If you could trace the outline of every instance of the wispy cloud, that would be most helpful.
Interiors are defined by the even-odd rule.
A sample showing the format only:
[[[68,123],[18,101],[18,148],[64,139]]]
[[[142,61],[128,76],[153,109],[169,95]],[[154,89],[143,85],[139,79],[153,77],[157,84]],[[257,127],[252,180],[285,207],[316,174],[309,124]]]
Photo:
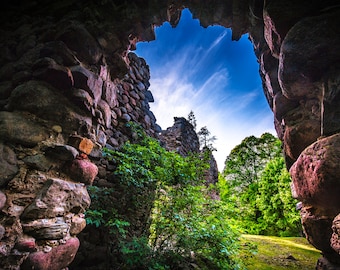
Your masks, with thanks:
[[[254,77],[248,76],[252,71],[247,67],[255,65],[249,62],[254,60],[244,59],[247,55],[235,49],[235,43],[227,43],[227,38],[231,30],[220,28],[208,35],[204,31],[210,29],[194,28],[188,32],[187,28],[183,30],[180,23],[178,31],[183,31],[174,37],[169,35],[174,33],[173,29],[166,29],[164,33],[159,29],[159,35],[167,41],[157,40],[150,47],[145,46],[137,52],[149,62],[151,73],[151,88],[155,101],[150,106],[157,119],[158,124],[164,129],[173,125],[173,117],[187,117],[191,109],[195,113],[198,129],[206,125],[212,135],[218,137],[215,146],[218,152],[214,152],[220,172],[224,167],[224,162],[230,151],[246,137],[252,135],[259,136],[266,131],[275,134],[273,122],[273,117],[269,110],[262,92],[261,83],[255,82]],[[240,62],[232,62],[237,60],[236,55],[243,55],[242,69],[232,69],[240,65]],[[233,78],[242,71],[241,82],[235,83]],[[232,55],[223,53],[228,49],[233,49]],[[248,44],[249,49],[252,50],[252,45]],[[246,47],[244,42],[242,48]]]
[[[247,116],[247,107],[251,108],[256,99],[261,93],[260,88],[244,95],[237,95],[223,91],[221,85],[227,86],[228,82],[227,77],[223,74],[227,74],[226,70],[214,73],[208,78],[198,90],[186,78],[181,72],[181,67],[176,71],[169,72],[167,76],[160,78],[155,78],[151,80],[151,90],[155,98],[155,103],[151,104],[151,109],[154,113],[160,126],[164,129],[173,125],[173,117],[187,117],[190,111],[193,110],[196,116],[198,128],[207,126],[211,133],[217,137],[215,144],[217,150],[214,154],[218,163],[219,170],[224,169],[224,162],[230,151],[246,137],[252,135],[259,136],[264,132],[270,132],[274,135],[273,121],[272,116],[268,114],[268,111],[262,110],[255,115]]]
[[[213,42],[207,50],[206,53],[209,54],[215,47],[219,45],[224,38],[227,37],[228,31],[226,28]]]

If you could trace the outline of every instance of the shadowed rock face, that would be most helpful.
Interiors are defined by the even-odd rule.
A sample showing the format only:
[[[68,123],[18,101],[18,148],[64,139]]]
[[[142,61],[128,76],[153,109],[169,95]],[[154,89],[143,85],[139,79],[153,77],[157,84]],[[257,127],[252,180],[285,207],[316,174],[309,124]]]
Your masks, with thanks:
[[[100,149],[104,146],[114,149],[133,136],[124,125],[128,120],[140,123],[149,135],[157,137],[160,129],[148,105],[153,99],[149,86],[149,68],[146,62],[129,51],[134,49],[136,42],[154,40],[153,27],[168,21],[174,26],[179,22],[181,8],[188,7],[204,26],[216,24],[232,28],[235,41],[248,32],[259,62],[264,93],[274,113],[274,124],[279,137],[283,142],[287,164],[293,179],[293,193],[303,204],[301,211],[302,221],[308,240],[323,251],[324,257],[317,263],[317,269],[339,269],[339,163],[340,97],[339,6],[336,0],[316,1],[245,0],[237,1],[177,1],[169,4],[165,1],[53,1],[47,5],[44,1],[18,1],[2,2],[0,48],[0,268],[9,269],[62,269],[71,263],[80,244],[76,236],[84,227],[84,212],[90,203],[85,185],[112,186],[107,176],[112,166],[102,159]],[[145,212],[139,221],[140,227],[147,226]]]

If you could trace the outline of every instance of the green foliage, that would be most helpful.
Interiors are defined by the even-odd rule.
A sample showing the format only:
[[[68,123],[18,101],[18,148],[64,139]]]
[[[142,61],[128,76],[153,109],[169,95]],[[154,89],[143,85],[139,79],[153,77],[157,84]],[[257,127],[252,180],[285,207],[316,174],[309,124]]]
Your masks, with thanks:
[[[242,232],[254,234],[297,236],[300,230],[299,216],[295,209],[295,200],[291,197],[290,186],[291,179],[286,169],[283,157],[281,151],[281,142],[269,133],[265,133],[259,139],[253,136],[245,138],[240,145],[235,147],[227,158],[224,171],[219,180],[219,184],[221,199],[227,203],[233,225],[240,228]]]
[[[253,136],[247,137],[231,151],[225,162],[225,167],[222,174],[227,178],[231,185],[239,190],[246,188],[252,183],[256,183],[258,180],[263,169],[268,161],[275,157],[282,155],[281,147],[281,143],[279,140],[269,133],[265,133],[259,138]]]
[[[119,269],[193,269],[195,265],[201,269],[239,269],[236,258],[237,242],[237,235],[228,224],[224,204],[225,203],[211,200],[208,195],[207,189],[203,184],[203,175],[209,164],[205,161],[206,153],[201,157],[197,155],[191,155],[183,157],[176,153],[166,151],[156,140],[145,135],[142,129],[132,123],[128,123],[127,127],[135,141],[126,143],[117,151],[104,149],[105,157],[115,163],[116,167],[113,177],[117,182],[117,186],[131,201],[137,209],[141,209],[154,200],[154,205],[150,221],[151,229],[149,234],[134,236],[131,229],[133,225],[121,210],[117,209],[117,203],[113,201],[115,189],[93,187],[89,187],[89,191],[92,201],[91,207],[86,213],[87,223],[108,228],[109,237],[116,243],[112,243],[112,250],[117,251],[119,259]],[[145,191],[154,189],[154,193]],[[130,211],[129,205],[125,212]]]
[[[193,126],[194,130],[195,131],[196,131],[197,125],[196,118],[193,111],[190,111],[190,112],[188,116],[188,122]]]
[[[269,235],[278,235],[283,236],[298,235],[300,231],[300,219],[298,214],[295,210],[296,201],[291,197],[290,188],[291,179],[287,170],[286,169],[283,157],[279,157],[272,160],[273,161],[268,162],[263,172],[259,186],[259,192],[256,203],[257,203],[262,214],[262,218],[265,225],[261,232],[261,233]]]
[[[184,187],[178,186],[169,186],[159,191],[158,195],[158,199],[153,210],[150,240],[150,245],[157,255],[167,261],[177,262],[178,269],[183,269],[183,265],[194,263],[198,263],[201,269],[240,269],[236,259],[237,241],[237,235],[227,222],[228,217],[224,202],[210,199],[206,186],[198,186],[188,185]]]
[[[119,151],[104,149],[104,154],[108,160],[116,160],[117,164],[115,175],[122,183],[128,187],[133,186],[140,188],[144,188],[149,185],[159,183],[159,182],[167,184],[183,184],[191,182],[194,180],[199,179],[207,165],[199,159],[193,154],[187,157],[182,157],[178,154],[174,152],[170,152],[161,147],[158,141],[145,135],[141,129],[129,123],[129,127],[134,129],[137,140],[138,143],[134,143],[126,142]]]
[[[122,216],[118,214],[117,210],[114,203],[111,198],[113,195],[114,190],[111,188],[102,188],[94,186],[87,186],[88,191],[91,198],[91,205],[89,209],[85,212],[86,221],[88,225],[94,225],[96,228],[101,226],[106,227],[111,235],[115,235],[119,238],[126,238],[127,229],[130,225],[130,223],[124,220]]]
[[[199,132],[197,132],[198,137],[199,139],[200,145],[202,149],[207,148],[211,151],[215,151],[216,150],[213,146],[213,143],[217,140],[216,136],[211,136],[211,134],[209,130],[208,130],[206,126],[205,126],[201,128]]]

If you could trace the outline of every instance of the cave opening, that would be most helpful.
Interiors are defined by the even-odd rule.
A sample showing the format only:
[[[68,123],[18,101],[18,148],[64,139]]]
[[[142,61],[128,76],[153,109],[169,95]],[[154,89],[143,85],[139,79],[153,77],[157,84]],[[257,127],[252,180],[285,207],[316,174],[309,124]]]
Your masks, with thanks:
[[[251,135],[258,136],[266,132],[276,135],[273,123],[273,115],[269,107],[262,89],[262,83],[259,73],[259,66],[255,56],[253,46],[246,33],[237,41],[232,41],[231,35],[231,29],[218,25],[214,25],[204,28],[198,19],[194,19],[190,9],[182,9],[180,20],[176,27],[172,27],[167,21],[155,29],[156,39],[150,42],[138,42],[135,53],[145,59],[150,68],[150,89],[155,99],[154,103],[150,104],[151,109],[155,115],[158,123],[163,130],[173,125],[173,117],[187,117],[191,110],[196,115],[198,129],[206,125],[212,135],[218,137],[214,144],[217,150],[214,154],[217,161],[219,170],[223,170],[225,160],[230,151],[246,137]]]

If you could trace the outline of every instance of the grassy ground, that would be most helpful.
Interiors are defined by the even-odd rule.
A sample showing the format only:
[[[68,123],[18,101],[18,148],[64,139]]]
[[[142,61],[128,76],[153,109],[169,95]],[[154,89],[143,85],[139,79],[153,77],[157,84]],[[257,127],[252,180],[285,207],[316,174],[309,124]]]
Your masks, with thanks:
[[[315,269],[316,263],[318,258],[321,257],[320,252],[310,245],[304,238],[296,237],[276,237],[252,235],[242,235],[241,240],[242,247],[241,250],[241,258],[247,270],[288,270],[311,270]]]

